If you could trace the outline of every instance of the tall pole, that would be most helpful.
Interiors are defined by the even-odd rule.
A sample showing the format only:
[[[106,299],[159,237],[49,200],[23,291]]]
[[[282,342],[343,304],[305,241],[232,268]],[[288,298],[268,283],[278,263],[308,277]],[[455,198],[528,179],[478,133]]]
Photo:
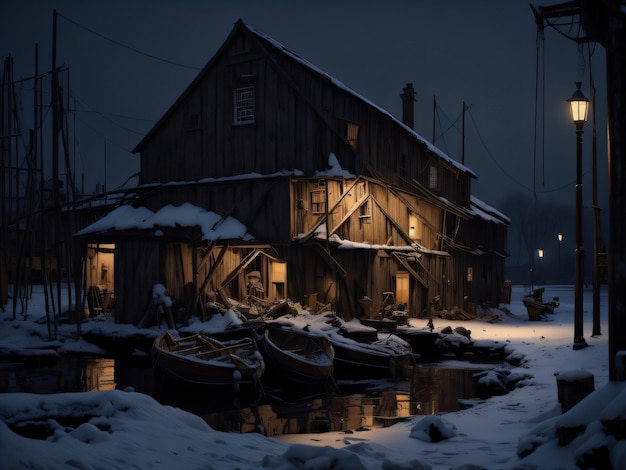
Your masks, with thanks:
[[[593,292],[592,296],[593,300],[592,315],[592,336],[601,336],[600,315],[600,286],[598,257],[600,238],[600,209],[598,205],[597,170],[597,144],[596,121],[596,108],[595,110],[596,96],[595,88],[592,77],[590,81],[591,94],[592,128],[592,199],[594,227],[593,250]],[[591,60],[591,54],[588,59]],[[591,66],[590,68],[590,77],[591,75]]]
[[[563,238],[563,234],[558,234],[557,237],[559,243],[558,244],[558,278],[559,282],[562,282],[561,269],[561,243]]]
[[[598,26],[604,33],[603,44],[606,50],[609,148],[608,166],[609,170],[609,200],[610,244],[608,273],[609,279],[609,307],[608,318],[609,340],[609,380],[626,380],[626,374],[622,364],[618,363],[617,353],[626,349],[626,224],[622,221],[626,210],[626,141],[626,56],[626,20],[619,9],[619,0],[613,0],[605,3],[612,6],[611,14],[598,16],[604,20]],[[600,2],[601,6],[606,2]]]
[[[465,101],[463,101],[462,106],[463,106],[462,111],[462,164],[465,165],[465,114],[466,108]]]
[[[576,211],[575,234],[576,238],[575,261],[575,273],[574,338],[573,350],[581,349],[587,346],[586,342],[583,336],[583,296],[584,274],[584,252],[582,232],[582,147],[583,123],[576,123],[576,137]]]

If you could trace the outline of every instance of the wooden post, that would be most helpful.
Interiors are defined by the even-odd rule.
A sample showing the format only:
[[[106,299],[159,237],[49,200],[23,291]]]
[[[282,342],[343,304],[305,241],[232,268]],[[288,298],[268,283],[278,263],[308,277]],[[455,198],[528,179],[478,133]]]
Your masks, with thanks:
[[[572,408],[588,395],[594,391],[594,378],[593,374],[583,369],[566,371],[555,374],[557,378],[557,387],[558,401],[561,405],[562,413],[566,412]]]

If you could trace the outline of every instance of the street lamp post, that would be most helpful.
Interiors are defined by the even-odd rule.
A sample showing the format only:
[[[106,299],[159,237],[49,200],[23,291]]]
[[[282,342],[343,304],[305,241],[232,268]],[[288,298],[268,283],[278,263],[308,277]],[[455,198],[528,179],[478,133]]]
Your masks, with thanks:
[[[563,235],[559,233],[557,236],[558,242],[559,240],[558,247],[558,274],[559,282],[561,282],[561,243],[563,239]]]
[[[583,336],[583,295],[584,273],[584,251],[582,235],[582,142],[583,128],[588,114],[589,102],[581,90],[581,82],[576,82],[577,88],[568,102],[570,106],[571,117],[576,127],[576,211],[575,234],[576,238],[575,261],[575,274],[574,337],[573,350],[583,349],[587,344]]]
[[[538,270],[537,279],[538,277],[538,280],[542,273],[541,270],[541,261],[544,256],[544,250],[540,248],[537,250],[538,258]]]

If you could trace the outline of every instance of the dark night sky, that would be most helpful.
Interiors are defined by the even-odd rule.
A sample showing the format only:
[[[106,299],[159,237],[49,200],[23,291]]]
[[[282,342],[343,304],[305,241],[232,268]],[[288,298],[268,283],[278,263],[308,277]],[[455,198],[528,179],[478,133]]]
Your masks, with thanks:
[[[39,71],[50,70],[53,8],[63,15],[58,18],[57,63],[69,65],[71,97],[76,98],[76,173],[84,173],[86,192],[93,192],[97,183],[103,183],[105,165],[108,189],[113,189],[138,170],[138,156],[129,152],[171,105],[223,43],[238,18],[271,37],[397,117],[401,117],[400,94],[405,83],[412,82],[416,90],[416,131],[431,142],[435,120],[435,144],[454,158],[461,161],[461,114],[463,101],[470,107],[465,116],[465,164],[479,175],[472,193],[498,209],[504,196],[517,192],[537,195],[538,199],[574,204],[575,160],[575,132],[565,100],[571,96],[577,81],[583,81],[583,92],[590,97],[588,51],[549,28],[545,32],[543,67],[538,75],[545,78],[544,99],[538,102],[538,119],[535,135],[535,118],[537,29],[527,0],[367,1],[253,1],[152,0],[148,1],[20,0],[0,5],[0,52],[14,56],[14,78],[28,77],[34,74],[35,43],[39,44]],[[601,183],[600,206],[606,206],[606,98],[604,50],[597,45],[591,62],[597,90],[597,129]],[[591,124],[585,127],[585,206],[591,206]],[[33,82],[25,82],[17,88],[24,97],[24,128],[32,127],[32,108],[27,105]],[[434,96],[438,104],[438,114],[433,114]]]

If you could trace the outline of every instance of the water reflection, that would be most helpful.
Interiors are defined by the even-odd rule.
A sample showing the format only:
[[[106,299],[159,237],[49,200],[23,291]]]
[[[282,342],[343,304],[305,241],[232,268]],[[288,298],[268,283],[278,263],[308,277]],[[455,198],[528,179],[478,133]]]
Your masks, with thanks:
[[[411,379],[402,381],[375,381],[339,382],[341,394],[320,393],[309,397],[271,384],[262,391],[248,390],[235,395],[231,391],[205,387],[193,387],[154,378],[148,358],[133,360],[119,360],[104,358],[64,358],[54,365],[43,367],[23,367],[5,364],[0,366],[0,392],[50,393],[123,389],[131,387],[138,392],[149,394],[163,404],[175,406],[200,416],[213,428],[221,431],[245,433],[259,431],[271,436],[296,433],[312,433],[386,427],[411,416],[460,410],[458,400],[475,397],[476,389],[473,377],[476,370],[457,369],[421,366],[416,368]]]

